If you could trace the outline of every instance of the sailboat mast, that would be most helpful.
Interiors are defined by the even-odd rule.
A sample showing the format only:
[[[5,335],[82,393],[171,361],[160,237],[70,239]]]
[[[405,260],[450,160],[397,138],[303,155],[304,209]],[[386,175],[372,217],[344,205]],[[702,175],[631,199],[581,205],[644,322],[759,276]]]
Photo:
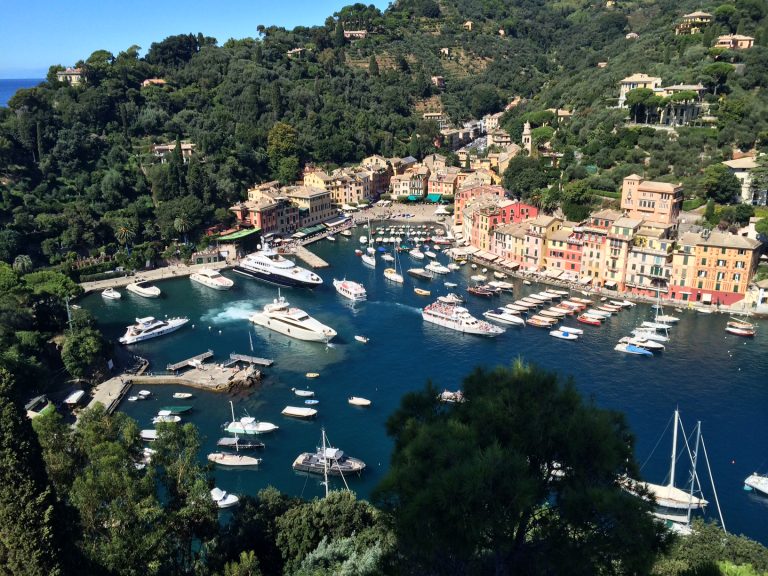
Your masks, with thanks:
[[[676,409],[674,415],[674,421],[673,438],[671,460],[669,486],[674,486],[675,475],[676,457],[676,451],[678,430],[679,420],[679,411],[680,410]]]
[[[233,403],[230,399],[231,412],[232,418],[232,423],[236,422],[235,421],[233,405]]]
[[[697,421],[696,441],[692,461],[693,474],[692,475],[689,496],[689,504],[687,512],[687,523],[690,524],[691,518],[691,505],[693,498],[694,487],[697,479],[697,459],[701,436],[701,421]]]
[[[328,498],[328,475],[327,458],[326,437],[325,432],[323,427],[322,432],[323,461],[324,475],[325,497]]]

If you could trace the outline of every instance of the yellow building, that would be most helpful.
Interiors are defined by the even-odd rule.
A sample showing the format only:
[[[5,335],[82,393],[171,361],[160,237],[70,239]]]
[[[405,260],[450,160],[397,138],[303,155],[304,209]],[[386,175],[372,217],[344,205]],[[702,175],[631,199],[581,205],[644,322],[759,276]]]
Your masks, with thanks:
[[[636,294],[647,296],[655,296],[659,293],[666,294],[668,290],[673,268],[673,253],[674,241],[668,236],[673,229],[642,226],[637,232],[631,244],[628,256],[625,283],[626,290]]]

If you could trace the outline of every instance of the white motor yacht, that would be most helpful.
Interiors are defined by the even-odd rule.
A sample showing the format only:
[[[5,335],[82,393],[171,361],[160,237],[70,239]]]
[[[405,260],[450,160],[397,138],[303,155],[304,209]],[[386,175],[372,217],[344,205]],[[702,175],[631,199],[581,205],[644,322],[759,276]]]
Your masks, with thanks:
[[[489,319],[506,324],[525,325],[525,320],[518,315],[514,314],[511,310],[505,309],[496,309],[492,310],[489,310],[483,313],[483,316]]]
[[[333,283],[336,290],[339,294],[353,301],[364,301],[367,297],[367,293],[365,288],[362,284],[349,280],[344,279],[342,280],[338,280],[334,279]]]
[[[132,344],[174,332],[180,328],[188,322],[188,318],[174,318],[163,320],[159,320],[152,317],[136,318],[136,324],[129,326],[123,336],[118,340],[122,344]]]
[[[262,461],[262,459],[238,454],[234,454],[218,452],[208,454],[207,459],[210,461],[222,466],[258,466]]]
[[[449,273],[450,269],[436,261],[432,261],[425,266],[425,270],[438,274],[444,275]]]
[[[376,266],[376,262],[375,255],[364,253],[366,254],[362,254],[361,258],[363,263],[371,267],[375,268]]]
[[[129,284],[126,288],[128,291],[140,296],[148,298],[158,298],[161,294],[161,290],[157,287],[144,280],[140,280],[136,282]]]
[[[121,294],[113,288],[106,288],[101,294],[103,298],[111,300],[117,300],[121,298]]]
[[[191,275],[190,276],[190,280],[210,288],[217,290],[229,290],[235,283],[230,279],[225,277],[216,270],[205,268]]]
[[[327,342],[336,336],[337,332],[333,329],[323,324],[310,316],[304,311],[298,308],[291,307],[284,297],[280,296],[271,303],[265,305],[262,311],[252,315],[249,319],[254,323],[290,337],[306,341]]]
[[[250,254],[240,260],[234,271],[241,274],[276,285],[291,287],[306,287],[313,288],[322,284],[322,279],[315,273],[296,265],[293,261],[287,259],[271,248],[266,248]]]
[[[212,500],[216,503],[217,507],[221,509],[231,507],[235,505],[239,502],[239,498],[235,495],[227,493],[227,492],[215,486],[210,492]]]

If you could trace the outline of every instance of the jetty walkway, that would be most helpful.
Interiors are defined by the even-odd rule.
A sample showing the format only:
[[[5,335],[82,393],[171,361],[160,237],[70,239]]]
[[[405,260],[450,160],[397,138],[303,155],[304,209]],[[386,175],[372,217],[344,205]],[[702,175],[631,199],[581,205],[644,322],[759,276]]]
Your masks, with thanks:
[[[293,250],[294,254],[313,268],[324,268],[329,266],[329,264],[303,246],[296,246]]]
[[[97,291],[101,291],[107,288],[117,288],[124,287],[131,283],[136,282],[140,279],[152,281],[188,276],[205,268],[219,270],[231,267],[231,263],[224,261],[219,262],[193,265],[186,265],[182,264],[157,268],[149,270],[143,270],[136,273],[120,277],[90,282],[83,282],[80,285],[86,293]]]

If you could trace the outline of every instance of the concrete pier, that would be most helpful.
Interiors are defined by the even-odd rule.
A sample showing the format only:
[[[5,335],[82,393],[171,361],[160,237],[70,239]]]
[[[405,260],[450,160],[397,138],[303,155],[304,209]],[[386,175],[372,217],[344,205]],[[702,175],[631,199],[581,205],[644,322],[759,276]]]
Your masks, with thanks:
[[[239,361],[246,362],[251,364],[263,366],[268,367],[272,365],[274,361],[271,359],[261,358],[242,354],[234,353],[230,353],[230,361]]]
[[[167,365],[166,370],[173,372],[182,368],[189,367],[198,367],[205,360],[213,356],[213,351],[209,349],[205,352],[179,362]]]
[[[306,263],[313,268],[324,268],[329,266],[329,264],[303,246],[296,246],[294,250],[295,255]]]
[[[205,268],[221,270],[232,266],[229,262],[221,261],[222,262],[186,266],[188,265],[169,266],[148,270],[140,271],[134,275],[130,275],[109,279],[90,282],[83,282],[79,285],[84,289],[85,293],[96,291],[102,291],[107,288],[122,288],[141,279],[151,281],[188,276]]]

